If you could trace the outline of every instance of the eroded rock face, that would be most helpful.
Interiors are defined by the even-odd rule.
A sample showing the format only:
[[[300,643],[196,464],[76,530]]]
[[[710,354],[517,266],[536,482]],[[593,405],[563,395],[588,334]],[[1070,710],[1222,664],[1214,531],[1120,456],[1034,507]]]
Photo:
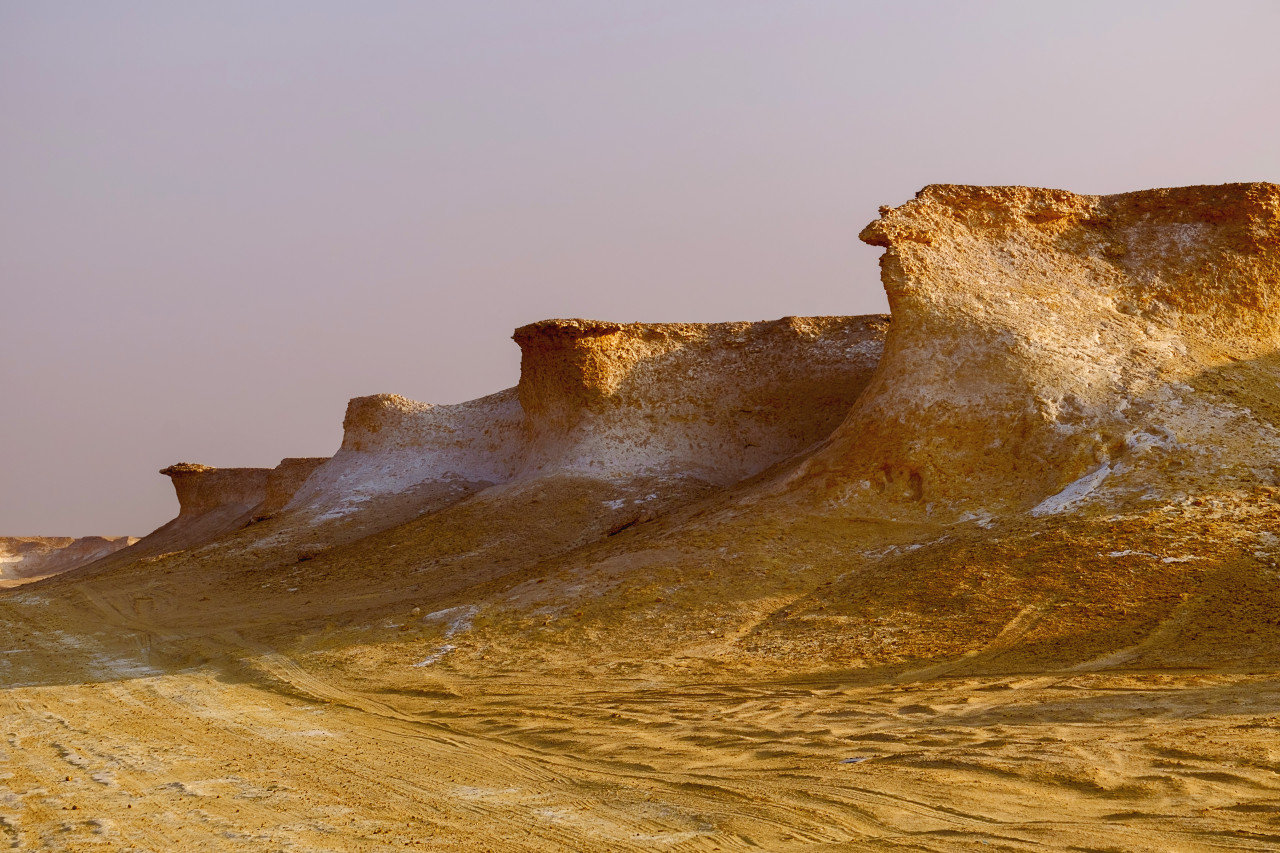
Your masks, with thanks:
[[[860,235],[865,242],[887,248],[880,264],[894,319],[877,375],[829,444],[799,474],[854,511],[897,517],[955,518],[971,513],[1030,510],[1040,515],[1069,509],[1092,495],[1167,494],[1191,486],[1196,477],[1274,479],[1271,467],[1279,449],[1268,392],[1277,378],[1272,359],[1280,342],[1280,187],[1270,184],[1240,184],[1092,196],[1018,187],[930,186],[902,207],[888,209]],[[1213,390],[1223,369],[1240,374],[1235,395]]]
[[[38,578],[74,569],[99,559],[137,542],[137,538],[125,536],[112,537],[91,536],[82,538],[64,537],[0,537],[0,581],[18,581]]]
[[[260,515],[271,515],[283,510],[314,471],[323,464],[328,461],[329,457],[298,457],[283,459],[276,467],[268,470],[265,496],[257,511]]]
[[[277,512],[287,505],[309,476],[326,460],[322,458],[286,458],[276,468],[221,468],[186,462],[171,465],[159,472],[171,478],[179,503],[179,515],[139,541],[127,554],[134,559],[197,547]]]
[[[242,507],[246,512],[257,507],[265,500],[270,468],[217,468],[196,463],[183,462],[166,467],[159,472],[172,480],[179,503],[180,516],[192,516],[229,507]]]
[[[513,334],[523,353],[519,386],[464,404],[438,406],[386,394],[353,399],[348,407],[341,450],[309,478],[289,508],[310,510],[319,520],[341,519],[373,501],[400,495],[424,505],[457,499],[484,487],[522,478],[563,472],[608,477],[681,475],[721,484],[737,481],[819,442],[840,422],[871,376],[883,345],[887,316],[791,318],[762,323],[680,324],[621,324],[582,320],[551,320],[522,327]]]
[[[521,469],[527,474],[566,470],[605,474],[684,474],[721,484],[739,481],[825,438],[842,419],[865,386],[879,360],[888,317],[785,318],[774,322],[699,324],[618,324],[579,320],[552,320],[521,327],[513,337],[523,350],[519,398],[526,415],[527,448]]]
[[[388,393],[351,399],[344,421],[344,437],[341,449],[306,481],[290,507],[311,511],[323,520],[338,519],[355,512],[371,500],[428,489],[443,497],[462,496],[482,486],[509,480],[515,471],[522,448],[521,431],[522,413],[514,388],[458,405],[431,405]]]

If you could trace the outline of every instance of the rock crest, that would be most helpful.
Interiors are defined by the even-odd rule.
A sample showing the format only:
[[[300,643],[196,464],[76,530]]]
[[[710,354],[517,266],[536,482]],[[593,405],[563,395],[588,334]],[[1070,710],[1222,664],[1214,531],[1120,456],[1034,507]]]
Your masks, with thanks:
[[[1280,345],[1280,192],[1273,184],[1241,184],[1091,196],[1019,187],[930,186],[899,208],[881,208],[881,218],[861,232],[863,241],[887,248],[880,265],[894,319],[877,375],[828,445],[798,477],[821,482],[826,493],[855,513],[936,519],[985,512],[1066,509],[1105,483],[1118,492],[1175,491],[1191,477],[1228,467],[1267,468],[1280,447],[1254,411],[1193,387],[1226,365],[1249,361],[1257,372],[1274,374],[1267,361]],[[1221,440],[1234,429],[1243,440]]]

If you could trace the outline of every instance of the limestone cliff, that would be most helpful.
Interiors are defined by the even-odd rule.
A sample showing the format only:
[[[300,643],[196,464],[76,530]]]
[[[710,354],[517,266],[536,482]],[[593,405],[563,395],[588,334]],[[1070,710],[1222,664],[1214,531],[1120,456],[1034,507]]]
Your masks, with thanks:
[[[522,349],[521,376],[518,387],[459,405],[431,405],[388,394],[353,399],[348,406],[341,450],[311,476],[290,506],[325,521],[348,517],[372,501],[398,500],[418,509],[461,498],[482,487],[528,477],[566,472],[604,477],[680,475],[723,485],[749,476],[820,441],[839,423],[870,377],[879,357],[888,318],[874,317],[787,318],[773,322],[705,324],[622,324],[580,320],[550,320],[520,328],[512,336]]]
[[[169,466],[159,472],[172,480],[178,500],[180,516],[195,516],[214,511],[230,510],[237,512],[247,512],[256,508],[265,500],[270,468],[217,468],[196,463],[183,462]]]
[[[867,382],[880,357],[887,317],[785,318],[774,322],[701,324],[621,324],[576,320],[552,320],[521,327],[513,336],[523,351],[519,398],[526,415],[527,450],[521,466],[524,474],[568,470],[607,474],[683,474],[722,484],[738,481],[825,438],[842,419]]]
[[[309,475],[325,460],[313,458],[286,458],[275,468],[217,468],[196,463],[182,462],[164,468],[159,472],[171,478],[179,504],[179,515],[145,537],[117,558],[132,560],[167,552],[195,548],[241,528],[254,521],[277,512],[287,504]]]
[[[0,537],[0,582],[29,580],[71,570],[95,561],[137,542],[137,538],[125,536],[110,537],[90,536],[81,538],[65,537]]]
[[[315,470],[324,463],[328,461],[328,457],[297,457],[283,459],[274,469],[268,469],[264,499],[255,511],[262,516],[268,516],[283,510]]]
[[[311,511],[320,520],[339,519],[354,512],[372,500],[397,495],[426,500],[457,497],[511,477],[521,450],[520,431],[521,411],[513,389],[458,405],[435,405],[417,402],[394,394],[381,394],[351,399],[346,410],[343,444],[337,453],[311,476],[294,500],[290,508]]]
[[[1028,509],[1040,515],[1069,509],[1090,498],[1174,495],[1208,477],[1219,487],[1237,480],[1273,482],[1280,437],[1276,430],[1276,352],[1280,345],[1280,189],[1273,184],[1240,184],[1090,196],[1021,187],[929,186],[900,208],[881,208],[881,218],[861,232],[863,241],[886,248],[880,267],[894,317],[877,375],[828,445],[797,475],[855,514],[940,518]]]

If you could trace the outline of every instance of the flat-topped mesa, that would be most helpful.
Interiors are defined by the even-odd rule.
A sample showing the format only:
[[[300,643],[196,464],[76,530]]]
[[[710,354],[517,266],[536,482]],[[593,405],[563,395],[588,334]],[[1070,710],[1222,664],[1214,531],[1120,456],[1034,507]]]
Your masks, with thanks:
[[[352,398],[347,407],[342,446],[335,456],[317,469],[300,489],[288,508],[319,512],[324,519],[344,517],[372,499],[410,493],[423,497],[424,490],[443,495],[463,495],[481,486],[506,481],[513,475],[521,450],[521,412],[514,388],[456,406],[419,403],[391,393]]]
[[[1021,187],[929,186],[902,207],[888,209],[861,233],[864,241],[887,249],[880,264],[894,319],[876,377],[827,446],[797,477],[819,480],[854,512],[904,517],[957,517],[967,512],[1033,509],[1038,515],[1072,508],[1105,482],[1113,492],[1146,490],[1161,481],[1171,490],[1192,471],[1227,465],[1270,465],[1275,432],[1260,428],[1259,413],[1192,389],[1225,364],[1247,361],[1253,371],[1266,371],[1280,344],[1280,188],[1272,184],[1240,184],[1090,196]]]
[[[95,565],[94,570],[102,570],[155,555],[197,548],[240,530],[252,522],[274,514],[286,504],[308,476],[325,459],[303,458],[286,458],[276,468],[219,468],[185,461],[165,468],[159,472],[172,480],[179,503],[178,515],[141,539],[132,541],[129,548]]]
[[[550,320],[522,327],[513,336],[522,351],[519,398],[526,415],[527,453],[521,473],[528,474],[565,470],[603,474],[683,474],[722,484],[745,478],[822,440],[841,420],[868,381],[880,356],[888,317],[875,315],[863,317],[785,318],[772,322],[699,324],[622,324],[580,320]]]
[[[266,498],[268,479],[271,469],[263,468],[217,468],[195,463],[182,462],[166,467],[159,472],[172,480],[179,503],[179,517],[198,515],[231,507],[242,507],[245,512],[257,508]]]
[[[32,580],[67,571],[88,564],[137,542],[136,538],[125,536],[90,536],[86,537],[0,537],[0,581],[17,582]]]

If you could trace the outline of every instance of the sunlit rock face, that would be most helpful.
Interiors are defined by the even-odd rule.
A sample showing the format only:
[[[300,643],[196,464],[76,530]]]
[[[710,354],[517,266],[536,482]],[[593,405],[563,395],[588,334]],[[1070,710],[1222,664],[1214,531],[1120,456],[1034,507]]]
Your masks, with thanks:
[[[394,515],[439,506],[495,484],[555,474],[616,478],[681,476],[723,485],[747,477],[822,440],[843,418],[869,380],[883,347],[887,316],[788,318],[772,322],[704,324],[622,324],[583,320],[549,320],[522,327],[513,334],[522,354],[519,386],[457,405],[433,405],[386,393],[350,400],[341,450],[308,478],[289,507],[323,521],[343,520],[375,505]]]
[[[893,517],[946,519],[1013,511],[1059,513],[1091,500],[1167,496],[1213,483],[1275,482],[1278,348],[1280,336],[1280,186],[1262,183],[1152,190],[1111,196],[1084,196],[1062,191],[1019,187],[930,186],[899,208],[885,208],[860,237],[885,249],[880,268],[894,317],[876,376],[830,442],[793,480],[856,513]]]
[[[868,382],[881,354],[888,317],[785,318],[774,322],[699,324],[619,324],[577,320],[552,320],[521,327],[514,335],[522,350],[522,371],[518,393],[526,418],[527,447],[521,464],[524,473],[566,470],[605,474],[681,474],[724,485],[747,477],[822,440],[839,423]]]

